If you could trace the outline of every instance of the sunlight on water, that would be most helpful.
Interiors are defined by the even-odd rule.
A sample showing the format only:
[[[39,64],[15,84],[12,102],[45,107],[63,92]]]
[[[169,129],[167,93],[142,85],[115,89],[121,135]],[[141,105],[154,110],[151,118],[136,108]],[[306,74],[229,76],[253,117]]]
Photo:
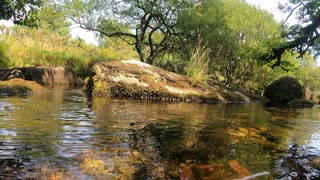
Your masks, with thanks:
[[[75,90],[71,91],[55,90],[42,95],[26,98],[1,98],[0,105],[0,178],[4,177],[56,179],[110,179],[203,179],[233,179],[256,176],[266,179],[298,178],[303,179],[320,177],[319,169],[320,165],[320,106],[309,109],[295,109],[266,107],[260,104],[213,105],[206,104],[166,103],[156,103],[125,100],[114,100],[95,98],[89,103],[81,91]]]

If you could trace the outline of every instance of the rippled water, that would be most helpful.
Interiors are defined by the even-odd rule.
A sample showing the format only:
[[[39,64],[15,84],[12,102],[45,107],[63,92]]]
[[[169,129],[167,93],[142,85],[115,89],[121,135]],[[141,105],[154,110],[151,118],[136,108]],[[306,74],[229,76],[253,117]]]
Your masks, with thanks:
[[[0,97],[0,179],[7,177],[26,179],[47,179],[51,178],[62,179],[233,179],[257,176],[261,179],[319,179],[320,172],[320,107],[304,109],[297,109],[266,107],[260,104],[236,104],[224,105],[202,104],[172,103],[156,103],[125,100],[111,100],[100,98],[95,98],[91,101],[86,100],[81,91],[74,90],[70,91],[55,90],[43,95],[25,98],[13,97]]]

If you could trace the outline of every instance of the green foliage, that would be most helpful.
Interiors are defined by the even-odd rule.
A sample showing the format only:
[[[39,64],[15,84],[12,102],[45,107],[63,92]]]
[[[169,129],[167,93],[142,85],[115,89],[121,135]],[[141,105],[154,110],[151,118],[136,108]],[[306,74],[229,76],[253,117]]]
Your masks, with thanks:
[[[200,39],[202,42],[207,44],[211,51],[210,56],[211,61],[209,63],[209,73],[212,74],[219,71],[225,79],[224,84],[228,86],[237,86],[243,88],[248,87],[248,82],[253,79],[255,71],[260,66],[254,59],[255,56],[262,51],[267,51],[267,39],[278,33],[278,25],[272,17],[272,15],[258,8],[251,6],[245,2],[238,0],[208,0],[195,7],[192,11],[188,12],[180,17],[180,24],[181,28],[186,29],[193,35],[195,40]],[[188,42],[192,44],[196,44],[193,42]],[[275,41],[271,43],[279,43]]]
[[[61,7],[56,5],[52,2],[49,1],[51,0],[46,0],[44,4],[39,11],[35,12],[29,15],[35,20],[29,22],[28,26],[31,27],[39,28],[48,30],[53,32],[58,33],[63,36],[68,36],[70,35],[70,31],[69,26],[72,24],[67,20],[66,13]]]
[[[161,0],[134,0],[130,1],[126,0],[120,3],[116,1],[85,1],[78,0],[74,1],[67,1],[65,7],[68,11],[73,21],[81,25],[83,28],[98,32],[103,36],[112,37],[117,37],[122,39],[135,47],[141,61],[152,64],[160,57],[166,53],[170,53],[179,48],[179,44],[183,43],[183,38],[184,32],[177,28],[177,19],[180,13],[189,10],[195,3],[191,0],[173,0],[167,1]]]
[[[7,55],[7,53],[8,45],[4,42],[1,40],[0,41],[0,67],[6,67],[8,66],[7,62],[8,64],[9,59]]]
[[[131,47],[115,44],[111,47],[100,48],[90,45],[85,44],[83,40],[79,39],[70,39],[69,37],[60,35],[59,33],[55,33],[50,30],[42,29],[34,29],[18,26],[14,26],[10,35],[3,35],[2,38],[3,43],[0,44],[1,54],[0,52],[1,57],[11,57],[9,58],[0,58],[3,59],[0,67],[14,67],[37,66],[69,66],[77,72],[82,77],[86,77],[90,72],[90,68],[94,62],[101,61],[131,59],[137,57]]]
[[[0,20],[2,19],[7,20],[11,19],[14,23],[18,24],[22,24],[27,25],[26,22],[29,21],[30,21],[28,15],[38,10],[38,8],[42,5],[43,1],[41,0],[14,0],[16,1],[10,0],[0,0],[0,5],[1,3],[0,10]]]

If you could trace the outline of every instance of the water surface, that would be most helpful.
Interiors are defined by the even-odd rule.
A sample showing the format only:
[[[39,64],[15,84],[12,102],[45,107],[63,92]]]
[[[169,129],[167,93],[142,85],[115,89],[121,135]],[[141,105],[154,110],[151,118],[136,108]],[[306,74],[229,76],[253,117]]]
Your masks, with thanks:
[[[261,104],[231,104],[225,105],[203,104],[173,103],[157,103],[126,100],[113,100],[101,98],[95,98],[88,102],[81,91],[75,90],[68,91],[62,90],[55,90],[42,95],[27,98],[13,97],[1,97],[0,102],[0,178],[9,177],[27,179],[46,179],[50,178],[69,179],[220,179],[234,179],[257,175],[261,179],[318,179],[320,175],[320,107],[300,109],[265,107]]]

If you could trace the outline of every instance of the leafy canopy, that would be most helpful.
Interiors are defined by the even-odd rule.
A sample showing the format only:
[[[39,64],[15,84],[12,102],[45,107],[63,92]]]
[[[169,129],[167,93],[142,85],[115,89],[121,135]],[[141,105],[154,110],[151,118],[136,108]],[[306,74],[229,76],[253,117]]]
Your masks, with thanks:
[[[83,28],[98,32],[103,35],[109,37],[116,37],[121,38],[134,46],[141,60],[150,64],[154,63],[155,59],[174,48],[176,43],[183,40],[184,33],[178,29],[176,27],[178,20],[179,14],[189,9],[194,4],[192,0],[114,0],[98,1],[92,0],[86,1],[77,0],[71,1],[66,6],[70,13],[70,18],[77,23]]]
[[[25,24],[25,23],[28,19],[28,15],[33,12],[38,10],[41,5],[42,5],[43,1],[41,0],[0,0],[0,5],[1,3],[0,10],[0,19],[7,20],[11,20],[16,24]]]
[[[297,23],[289,26],[285,25],[281,37],[286,38],[284,42],[270,47],[270,52],[266,53],[258,58],[262,60],[268,62],[274,59],[278,61],[272,66],[279,66],[283,55],[286,51],[290,51],[293,53],[297,53],[300,55],[297,57],[301,57],[308,52],[313,52],[311,53],[319,57],[320,53],[320,36],[319,32],[320,28],[320,5],[319,0],[290,0],[289,3],[279,6],[283,11],[289,13],[288,17],[285,21],[284,24],[286,24],[287,20],[293,16],[297,19]]]

